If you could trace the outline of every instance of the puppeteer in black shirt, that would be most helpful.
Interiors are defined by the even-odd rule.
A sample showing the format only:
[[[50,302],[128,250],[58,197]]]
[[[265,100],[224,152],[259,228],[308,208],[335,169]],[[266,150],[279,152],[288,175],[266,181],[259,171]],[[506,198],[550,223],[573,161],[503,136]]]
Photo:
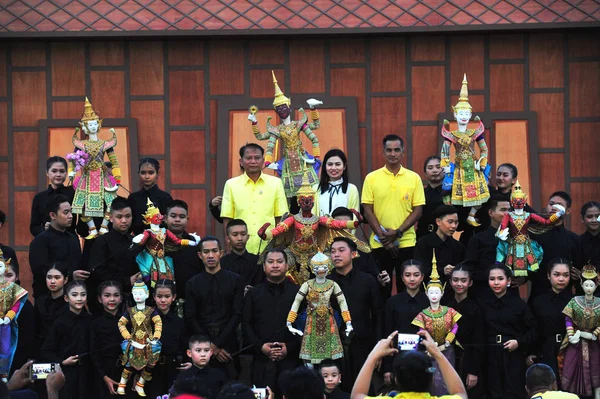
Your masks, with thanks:
[[[371,275],[352,268],[346,275],[342,275],[335,270],[327,277],[339,285],[343,292],[352,318],[352,325],[354,329],[355,336],[360,339],[369,339],[375,342],[382,334],[383,323],[382,319],[383,303],[379,290],[379,284]],[[334,306],[339,312],[339,306],[335,302]]]
[[[45,230],[45,223],[50,222],[50,218],[45,209],[48,201],[51,196],[58,195],[63,195],[67,197],[70,203],[72,204],[75,192],[72,186],[61,186],[55,189],[50,184],[47,189],[36,194],[33,199],[30,222],[30,233],[35,237]],[[72,226],[67,229],[74,234],[76,229],[76,219],[74,216]]]
[[[139,251],[138,246],[134,246],[131,250],[132,238],[130,234],[123,234],[111,228],[108,233],[98,236],[94,241],[91,251],[89,266],[91,274],[90,281],[97,285],[104,281],[113,280],[120,282],[125,293],[131,291],[131,284],[130,277],[136,274],[139,270],[135,261],[135,257]]]
[[[254,286],[262,283],[265,279],[265,277],[262,265],[258,265],[259,255],[252,254],[247,251],[240,255],[232,251],[221,258],[220,263],[222,268],[238,274],[242,279],[244,286]]]
[[[30,245],[29,256],[29,260],[33,278],[33,295],[35,299],[48,292],[46,285],[45,276],[46,269],[52,264],[56,262],[61,262],[67,265],[70,276],[74,270],[78,270],[80,266],[81,256],[81,250],[79,240],[73,233],[67,231],[63,232],[56,230],[51,226],[34,238]]]
[[[465,249],[463,245],[452,237],[447,237],[444,241],[434,232],[417,241],[414,251],[414,259],[422,262],[424,269],[424,275],[427,281],[431,273],[433,252],[434,248],[437,262],[437,268],[442,282],[446,282],[447,278],[444,272],[445,266],[450,265],[455,266],[465,259]]]
[[[236,329],[241,317],[244,294],[244,288],[241,278],[235,273],[222,269],[212,275],[206,271],[196,275],[187,282],[186,289],[185,317],[192,330],[192,334],[201,334],[209,336],[214,344],[220,348],[224,348],[231,353],[236,350]]]

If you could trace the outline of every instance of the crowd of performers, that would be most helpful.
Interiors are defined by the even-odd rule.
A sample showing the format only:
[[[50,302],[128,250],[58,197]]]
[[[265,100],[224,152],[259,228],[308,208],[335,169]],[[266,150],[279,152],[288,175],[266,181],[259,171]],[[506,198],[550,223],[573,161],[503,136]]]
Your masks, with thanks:
[[[88,398],[157,396],[190,384],[206,398],[215,398],[225,381],[243,378],[256,387],[271,387],[277,396],[279,375],[302,364],[322,371],[328,397],[346,397],[376,340],[394,333],[413,334],[425,329],[458,371],[471,398],[525,399],[525,368],[533,363],[545,363],[555,371],[561,389],[585,397],[600,399],[600,277],[600,203],[591,201],[581,207],[580,217],[586,231],[581,237],[566,229],[563,220],[572,210],[571,196],[562,190],[551,194],[545,209],[533,210],[519,184],[517,168],[508,162],[496,167],[495,186],[491,186],[483,123],[472,130],[466,76],[455,108],[456,130],[444,123],[441,156],[430,156],[422,167],[428,184],[424,187],[420,175],[402,166],[404,141],[391,133],[381,142],[384,166],[366,175],[361,192],[349,180],[346,154],[338,149],[329,150],[321,160],[317,135],[320,101],[309,99],[310,117],[300,108],[298,121],[292,119],[291,102],[280,90],[274,75],[274,107],[282,122],[261,134],[253,106],[248,117],[257,140],[268,140],[267,150],[252,142],[239,149],[241,174],[226,181],[223,193],[210,202],[210,212],[224,227],[226,242],[188,232],[189,205],[157,187],[160,164],[155,158],[141,159],[138,170],[141,188],[126,199],[117,195],[121,174],[114,148],[118,144],[114,131],[108,140],[99,138],[102,122],[87,99],[80,125],[73,136],[74,153],[49,158],[45,167],[50,185],[33,199],[30,228],[33,237],[28,258],[34,283],[30,293],[19,286],[19,263],[12,248],[3,245],[0,266],[0,374],[7,378],[29,360],[60,364],[66,379],[60,398]],[[393,391],[393,356],[379,364],[370,392]],[[440,372],[434,369],[433,395],[448,393]],[[304,150],[299,134],[305,134],[312,143],[312,151]],[[244,359],[252,362],[248,375],[240,375]],[[44,397],[43,381],[37,381],[34,388]],[[280,178],[265,172],[264,167],[278,171]],[[369,236],[368,244],[356,237]]]

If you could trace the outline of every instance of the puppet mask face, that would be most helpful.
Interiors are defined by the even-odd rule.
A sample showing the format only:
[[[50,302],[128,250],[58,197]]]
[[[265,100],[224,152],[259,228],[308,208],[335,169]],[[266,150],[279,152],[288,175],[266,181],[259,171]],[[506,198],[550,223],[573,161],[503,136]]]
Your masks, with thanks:
[[[427,295],[431,304],[437,304],[440,302],[442,295],[441,289],[438,287],[430,287],[427,291]]]
[[[85,121],[84,126],[86,134],[95,134],[98,132],[99,128],[99,124],[98,120],[90,120],[86,122]]]
[[[512,204],[515,209],[523,209],[526,203],[526,199],[524,198],[516,198],[511,201]]]
[[[139,304],[140,303],[144,303],[149,296],[147,289],[143,288],[136,288],[132,289],[132,295],[135,302]]]
[[[454,114],[454,116],[456,120],[460,125],[464,125],[468,124],[472,116],[472,112],[470,110],[466,109],[458,109]]]
[[[4,261],[0,260],[0,279],[4,280],[4,276],[7,268],[6,269],[6,265]]]
[[[597,286],[597,285],[594,280],[586,280],[582,282],[582,287],[586,295],[593,295],[596,290]]]
[[[321,277],[325,277],[328,273],[329,269],[327,265],[313,265],[312,268],[313,273],[318,277],[323,278]]]
[[[304,211],[311,211],[314,205],[314,198],[311,196],[299,196],[298,199],[298,204],[300,208]]]
[[[154,225],[160,225],[163,219],[163,216],[160,214],[155,214],[157,215],[153,215],[150,220],[150,223]]]
[[[290,116],[291,112],[290,108],[288,105],[284,104],[282,105],[280,105],[275,108],[276,112],[281,119],[284,119]]]

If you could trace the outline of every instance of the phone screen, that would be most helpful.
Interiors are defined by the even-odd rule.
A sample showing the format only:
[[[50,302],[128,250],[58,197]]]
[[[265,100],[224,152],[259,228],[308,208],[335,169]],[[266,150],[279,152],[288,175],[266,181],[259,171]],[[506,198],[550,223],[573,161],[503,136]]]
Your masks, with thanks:
[[[421,336],[417,334],[397,334],[398,344],[398,349],[402,351],[410,350],[414,350],[418,349],[418,347],[422,340]]]
[[[252,392],[254,393],[256,399],[266,399],[267,397],[267,392],[266,388],[252,388]]]
[[[56,363],[35,363],[31,365],[30,374],[31,379],[38,380],[47,379],[48,375],[56,370]]]

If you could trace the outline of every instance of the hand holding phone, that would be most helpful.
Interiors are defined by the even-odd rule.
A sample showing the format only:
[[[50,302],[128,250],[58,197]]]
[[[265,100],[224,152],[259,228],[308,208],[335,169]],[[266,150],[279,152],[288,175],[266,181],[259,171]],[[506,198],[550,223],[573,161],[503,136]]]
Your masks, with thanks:
[[[47,379],[48,375],[56,371],[57,363],[32,363],[30,370],[30,378],[33,380],[38,380]]]
[[[417,350],[422,341],[422,337],[417,334],[397,334],[398,342],[398,350],[402,351],[411,350]]]

